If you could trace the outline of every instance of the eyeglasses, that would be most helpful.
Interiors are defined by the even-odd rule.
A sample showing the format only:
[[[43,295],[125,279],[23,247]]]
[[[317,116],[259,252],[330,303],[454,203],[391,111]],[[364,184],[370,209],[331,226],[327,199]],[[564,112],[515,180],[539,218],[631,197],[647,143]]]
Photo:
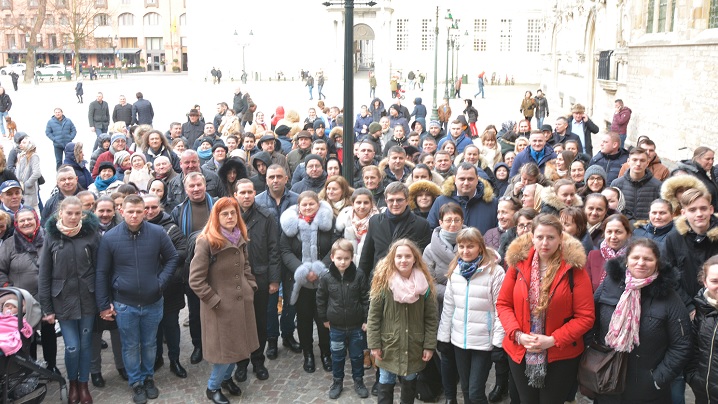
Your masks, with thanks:
[[[463,222],[463,219],[459,218],[454,218],[452,219],[442,219],[441,221],[442,223],[453,224],[458,224]]]
[[[404,198],[400,198],[396,199],[386,199],[386,201],[387,205],[398,204],[404,203],[407,200]]]
[[[519,224],[516,226],[518,230],[519,229],[524,230],[528,230],[532,229],[533,226],[532,223],[528,223],[524,224]]]
[[[591,176],[593,177],[589,177],[588,180],[590,182],[596,182],[601,181],[604,179],[600,176],[595,176],[597,177]]]

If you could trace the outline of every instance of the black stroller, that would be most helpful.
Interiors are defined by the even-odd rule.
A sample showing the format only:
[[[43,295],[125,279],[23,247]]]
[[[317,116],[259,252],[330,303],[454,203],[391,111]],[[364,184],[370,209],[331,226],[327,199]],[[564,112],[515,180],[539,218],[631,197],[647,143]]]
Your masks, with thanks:
[[[68,403],[68,395],[65,378],[35,363],[29,354],[30,339],[24,337],[21,333],[22,343],[22,348],[14,354],[6,356],[0,350],[0,387],[2,391],[2,403],[14,404],[25,403],[33,404],[42,402],[47,394],[47,385],[52,382],[58,382],[60,386],[60,396],[63,403]],[[41,311],[38,303],[29,292],[19,288],[9,287],[0,289],[0,308],[8,299],[17,299],[17,330],[23,330],[23,317],[31,327],[36,327],[41,319]]]

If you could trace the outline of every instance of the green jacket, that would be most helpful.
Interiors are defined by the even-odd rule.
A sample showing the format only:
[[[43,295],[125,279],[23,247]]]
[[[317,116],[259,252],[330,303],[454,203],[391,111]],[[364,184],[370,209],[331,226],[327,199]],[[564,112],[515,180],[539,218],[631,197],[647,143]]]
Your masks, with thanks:
[[[368,349],[382,349],[382,360],[376,360],[376,366],[403,377],[420,371],[426,366],[422,359],[423,350],[435,350],[437,342],[438,316],[438,307],[435,295],[428,295],[411,304],[396,303],[391,292],[388,288],[381,298],[371,299],[368,316],[367,331]]]

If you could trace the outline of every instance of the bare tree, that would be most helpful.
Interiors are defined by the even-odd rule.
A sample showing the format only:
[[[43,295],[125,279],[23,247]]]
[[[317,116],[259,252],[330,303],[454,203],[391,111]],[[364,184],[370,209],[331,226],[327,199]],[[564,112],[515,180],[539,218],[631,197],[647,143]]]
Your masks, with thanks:
[[[28,83],[32,81],[34,75],[36,60],[36,51],[39,44],[38,37],[45,21],[48,0],[34,0],[21,3],[11,9],[10,21],[11,25],[5,27],[8,32],[17,32],[23,37],[30,39],[26,44],[26,70],[24,76],[24,82]],[[29,17],[30,22],[26,21]]]
[[[58,0],[55,5],[57,14],[64,15],[66,23],[60,25],[60,29],[68,37],[68,42],[72,47],[77,58],[79,58],[81,48],[88,45],[94,37],[94,33],[99,26],[111,23],[111,18],[110,13],[107,9],[107,0]],[[74,68],[77,75],[79,75],[80,64],[76,60]],[[108,21],[99,21],[96,19],[105,19]]]

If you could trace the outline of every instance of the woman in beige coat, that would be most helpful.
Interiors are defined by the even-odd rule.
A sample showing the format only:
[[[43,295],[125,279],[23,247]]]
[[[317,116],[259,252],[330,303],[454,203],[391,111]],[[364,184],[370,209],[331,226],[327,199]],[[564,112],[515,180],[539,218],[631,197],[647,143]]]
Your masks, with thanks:
[[[231,378],[236,362],[250,358],[251,353],[259,347],[253,304],[254,294],[257,286],[248,261],[246,226],[241,217],[240,208],[235,199],[226,197],[218,200],[215,204],[207,224],[197,239],[194,256],[190,266],[189,285],[201,300],[200,311],[202,334],[202,343],[204,358],[213,365],[206,393],[208,398],[215,403],[228,403],[227,399],[222,393],[222,387],[234,396],[241,396],[241,391]]]

